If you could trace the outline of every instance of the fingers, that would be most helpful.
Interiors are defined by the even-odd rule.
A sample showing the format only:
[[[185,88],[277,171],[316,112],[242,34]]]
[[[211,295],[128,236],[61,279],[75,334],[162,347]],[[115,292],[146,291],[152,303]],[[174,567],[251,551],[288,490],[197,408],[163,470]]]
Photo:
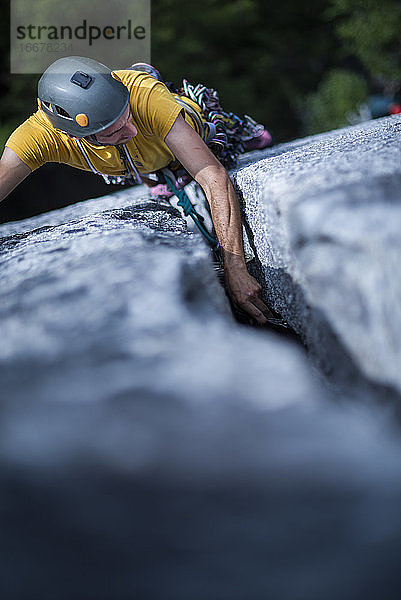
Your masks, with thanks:
[[[259,309],[259,311],[263,313],[265,317],[270,318],[274,318],[273,314],[267,305],[264,303],[259,294],[257,294],[251,298],[251,303]]]
[[[258,312],[257,317],[258,322],[266,323],[269,318],[275,317],[269,308],[263,301],[261,297],[261,288],[259,284],[256,284],[253,290],[248,293],[248,297],[246,303],[245,310],[249,311],[256,319],[255,312],[256,308]]]
[[[248,292],[247,296],[241,298],[233,299],[234,303],[239,309],[255,319],[260,326],[266,324],[271,313],[268,308],[263,302],[256,292]]]
[[[242,306],[243,310],[244,310],[256,320],[258,324],[263,325],[267,323],[267,319],[266,317],[260,309],[251,302],[248,302]]]
[[[263,301],[261,297],[261,288],[258,282],[247,273],[245,278],[242,273],[239,279],[229,278],[228,285],[228,290],[234,304],[242,311],[246,313],[254,319],[260,325],[266,324],[274,315]]]

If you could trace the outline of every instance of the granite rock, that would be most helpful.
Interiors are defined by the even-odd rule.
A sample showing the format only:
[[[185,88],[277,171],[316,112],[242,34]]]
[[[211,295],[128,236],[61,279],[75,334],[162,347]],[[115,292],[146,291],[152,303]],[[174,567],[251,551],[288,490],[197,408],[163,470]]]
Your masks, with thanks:
[[[266,297],[272,306],[285,317],[301,336],[324,371],[357,387],[363,385],[363,380],[382,387],[384,396],[398,396],[401,390],[400,358],[401,354],[401,310],[399,301],[401,286],[397,273],[401,252],[400,230],[401,222],[401,117],[395,116],[316,136],[277,147],[265,152],[257,163],[247,165],[244,160],[234,179],[242,195],[246,218],[258,259]]]

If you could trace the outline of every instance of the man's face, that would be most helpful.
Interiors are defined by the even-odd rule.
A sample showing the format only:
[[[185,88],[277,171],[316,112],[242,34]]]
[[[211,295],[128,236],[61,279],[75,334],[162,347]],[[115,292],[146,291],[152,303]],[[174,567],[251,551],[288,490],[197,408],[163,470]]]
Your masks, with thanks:
[[[129,104],[122,115],[113,125],[96,134],[96,139],[99,144],[108,145],[114,145],[127,143],[138,134],[137,130],[132,121],[130,105]]]

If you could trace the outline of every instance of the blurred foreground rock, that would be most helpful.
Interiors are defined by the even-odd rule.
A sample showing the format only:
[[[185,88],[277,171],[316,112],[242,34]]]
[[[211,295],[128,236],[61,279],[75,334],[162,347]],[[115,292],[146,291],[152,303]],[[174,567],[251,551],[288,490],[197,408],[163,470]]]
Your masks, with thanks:
[[[346,600],[399,597],[401,536],[401,443],[392,410],[331,397],[299,346],[273,333],[240,327],[232,320],[224,293],[216,280],[208,251],[173,210],[140,197],[142,190],[130,190],[0,228],[1,394],[0,450],[1,524],[0,597],[9,600],[206,600],[322,600]],[[287,291],[283,289],[284,307],[290,304]]]

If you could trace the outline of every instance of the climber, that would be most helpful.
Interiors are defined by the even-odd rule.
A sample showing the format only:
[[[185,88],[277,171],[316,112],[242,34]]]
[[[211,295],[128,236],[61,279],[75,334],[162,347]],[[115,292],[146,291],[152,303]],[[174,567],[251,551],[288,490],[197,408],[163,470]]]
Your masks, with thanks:
[[[106,179],[111,176],[137,183],[142,183],[141,174],[145,175],[178,161],[203,189],[210,206],[214,226],[222,251],[227,288],[234,304],[251,316],[262,326],[273,315],[261,299],[259,283],[247,272],[243,249],[241,215],[237,197],[226,170],[209,148],[200,134],[201,118],[197,131],[196,107],[192,106],[192,117],[162,82],[143,70],[124,70],[112,71],[97,61],[81,57],[65,57],[57,60],[44,72],[38,83],[38,110],[17,128],[8,139],[0,163],[0,201],[6,197],[23,179],[46,162],[59,162],[102,175]]]

